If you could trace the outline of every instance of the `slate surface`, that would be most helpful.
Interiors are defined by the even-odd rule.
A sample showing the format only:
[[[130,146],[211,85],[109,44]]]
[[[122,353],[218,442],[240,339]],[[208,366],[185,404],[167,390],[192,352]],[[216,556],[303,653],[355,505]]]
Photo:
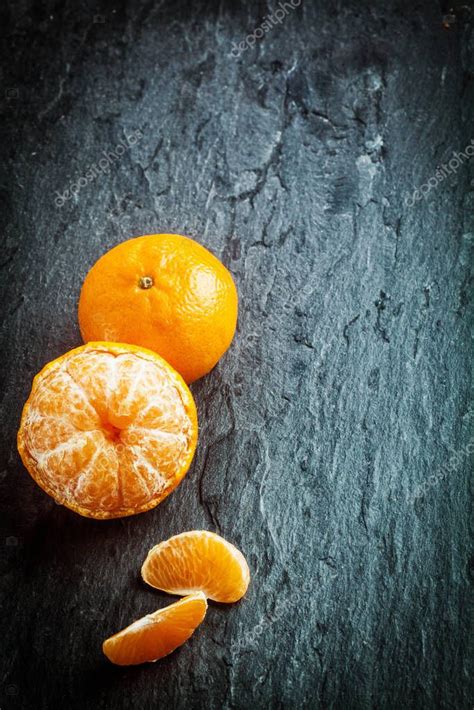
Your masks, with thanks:
[[[473,5],[432,2],[301,2],[278,23],[277,5],[149,1],[103,4],[22,0],[2,5],[3,72],[0,105],[4,128],[1,191],[2,414],[1,488],[1,637],[0,708],[13,708],[469,708],[473,697],[469,679],[469,582],[472,577],[469,480],[473,412],[469,379],[470,275],[474,201],[473,162],[466,153],[455,169],[435,172],[468,146],[473,136]],[[233,272],[240,294],[239,326],[232,348],[215,370],[192,388],[198,404],[201,430],[195,463],[180,488],[155,511],[133,518],[104,523],[83,519],[55,505],[31,480],[16,455],[15,432],[34,375],[47,361],[80,343],[75,309],[81,283],[89,267],[106,249],[131,236],[161,230],[191,235],[215,252]],[[101,640],[134,619],[172,601],[139,583],[139,566],[151,544],[192,527],[214,529],[236,543],[247,556],[254,577],[246,599],[233,607],[213,605],[193,640],[159,665],[122,670],[112,667],[101,654]],[[141,137],[91,180],[86,173],[137,129]]]

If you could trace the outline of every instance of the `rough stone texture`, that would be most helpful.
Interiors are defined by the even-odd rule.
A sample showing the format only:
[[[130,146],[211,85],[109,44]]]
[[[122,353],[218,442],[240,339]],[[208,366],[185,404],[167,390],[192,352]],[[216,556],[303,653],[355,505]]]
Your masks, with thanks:
[[[469,579],[469,440],[473,420],[469,373],[469,294],[474,202],[474,161],[465,162],[410,208],[406,199],[473,138],[473,4],[436,2],[304,1],[236,59],[231,44],[245,39],[277,6],[263,3],[161,2],[138,0],[86,7],[85,3],[22,0],[2,5],[3,70],[1,99],[4,165],[1,185],[2,425],[0,558],[2,586],[0,708],[359,708],[472,708],[469,680]],[[103,523],[87,520],[56,506],[28,477],[15,450],[15,433],[34,373],[47,361],[80,343],[76,312],[79,289],[88,268],[107,249],[130,236],[159,231],[185,232],[213,250],[233,272],[240,294],[239,327],[232,349],[210,375],[193,386],[200,414],[200,443],[194,465],[178,490],[157,509],[139,517]],[[123,670],[111,667],[101,653],[101,640],[134,619],[172,600],[141,585],[138,570],[151,544],[192,527],[217,530],[246,553],[254,577],[246,599],[236,606],[211,605],[206,621],[190,643],[158,665]],[[60,208],[58,196],[137,128],[144,137]],[[412,499],[432,474],[424,495]]]

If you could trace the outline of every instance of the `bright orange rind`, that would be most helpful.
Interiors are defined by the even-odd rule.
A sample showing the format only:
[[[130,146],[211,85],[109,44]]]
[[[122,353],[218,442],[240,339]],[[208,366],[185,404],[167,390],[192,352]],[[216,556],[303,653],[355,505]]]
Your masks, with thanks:
[[[92,266],[83,283],[78,308],[79,324],[84,341],[114,341],[134,344],[156,351],[179,372],[186,382],[190,383],[210,371],[228,348],[235,334],[238,306],[237,292],[232,276],[219,259],[193,239],[178,234],[151,234],[130,239],[119,244],[106,253]]]

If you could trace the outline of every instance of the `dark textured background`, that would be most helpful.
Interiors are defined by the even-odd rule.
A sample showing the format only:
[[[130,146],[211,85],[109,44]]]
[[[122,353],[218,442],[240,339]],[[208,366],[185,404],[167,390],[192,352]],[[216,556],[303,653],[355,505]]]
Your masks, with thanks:
[[[471,708],[473,696],[469,680],[470,597],[469,443],[474,419],[469,378],[469,282],[474,226],[474,160],[465,163],[410,208],[405,199],[474,138],[473,4],[436,2],[302,1],[301,6],[236,59],[231,44],[242,41],[278,6],[266,3],[118,1],[114,4],[13,1],[2,4],[0,22],[4,57],[0,97],[4,165],[1,178],[2,444],[0,467],[1,517],[0,709],[31,708]],[[106,249],[131,236],[158,231],[184,232],[210,248],[233,272],[240,294],[239,328],[230,351],[212,373],[192,387],[199,409],[201,432],[196,460],[182,485],[156,510],[131,519],[94,523],[57,506],[32,482],[16,454],[15,437],[21,410],[35,373],[49,360],[80,343],[76,312],[80,284],[90,266]],[[138,617],[174,600],[141,585],[138,570],[148,549],[159,540],[192,527],[214,529],[238,545],[247,556],[254,578],[245,600],[234,606],[211,605],[206,621],[187,645],[157,665],[117,670],[101,655],[101,640]],[[137,128],[144,136],[103,174],[58,208],[54,199]],[[424,494],[412,500],[430,475]]]

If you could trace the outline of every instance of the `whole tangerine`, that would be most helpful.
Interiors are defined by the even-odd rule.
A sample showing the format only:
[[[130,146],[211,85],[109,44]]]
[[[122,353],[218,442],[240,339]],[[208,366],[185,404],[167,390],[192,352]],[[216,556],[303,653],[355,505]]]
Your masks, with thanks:
[[[121,243],[103,255],[90,270],[85,279],[79,299],[79,325],[84,341],[111,341],[135,344],[156,351],[179,372],[188,384],[210,372],[229,346],[235,333],[238,307],[237,291],[231,274],[219,260],[204,247],[190,238],[175,234],[154,234],[134,238]]]

